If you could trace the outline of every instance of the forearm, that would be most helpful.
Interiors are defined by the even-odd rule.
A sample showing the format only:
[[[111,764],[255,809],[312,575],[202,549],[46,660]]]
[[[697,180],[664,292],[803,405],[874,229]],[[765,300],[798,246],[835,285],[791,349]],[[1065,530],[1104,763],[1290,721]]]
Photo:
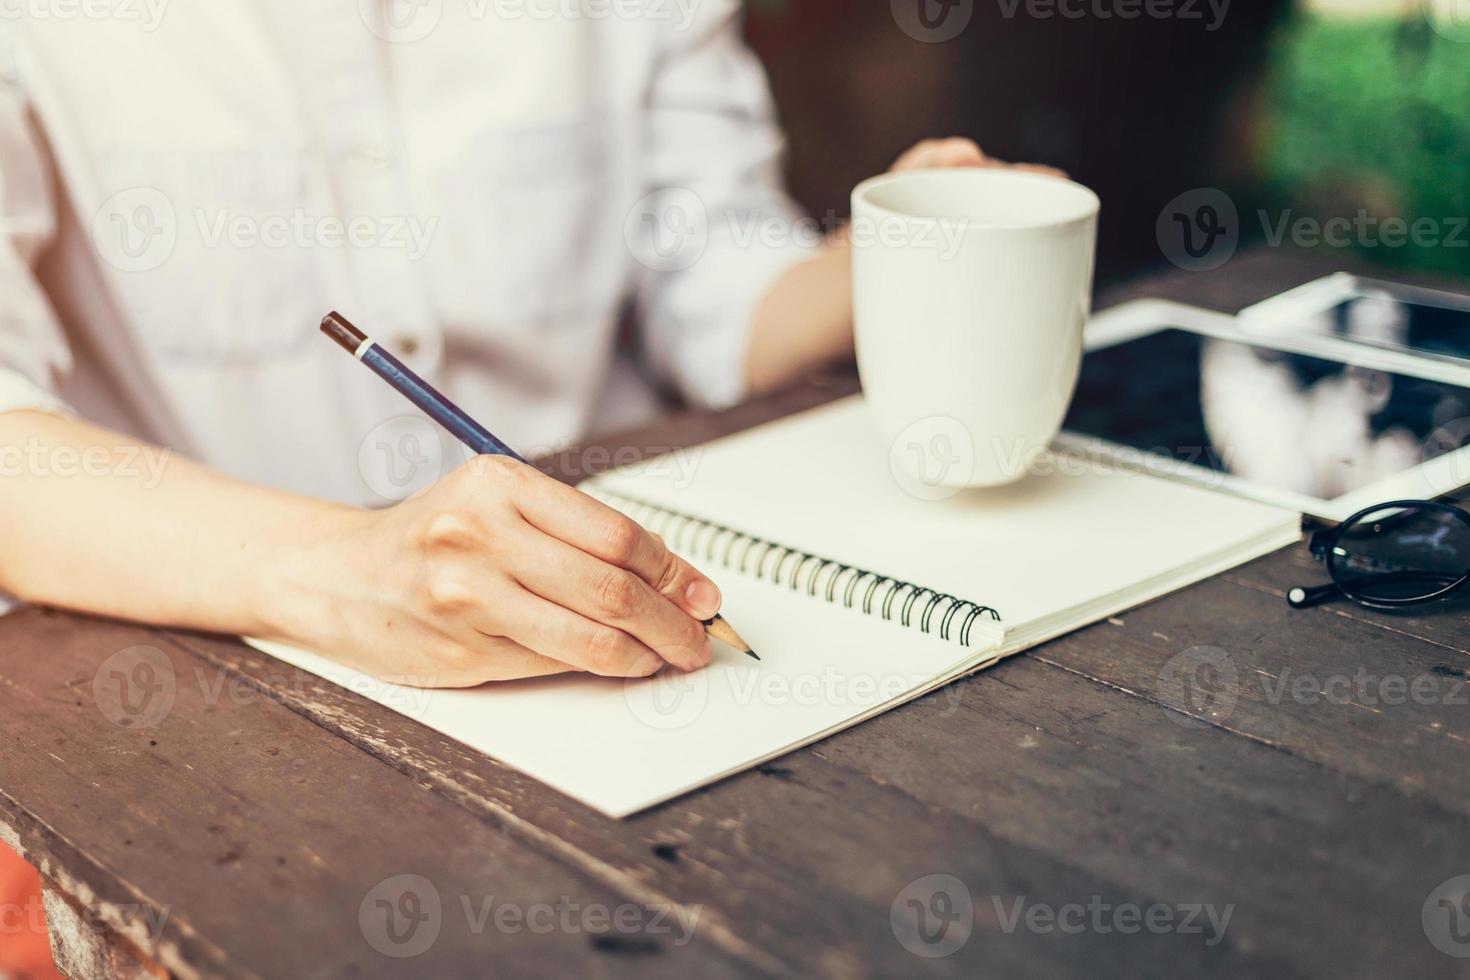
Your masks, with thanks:
[[[356,513],[352,509],[243,483],[223,476],[181,456],[75,419],[23,411],[0,414],[0,539],[6,542],[0,561],[0,588],[26,600],[152,623],[230,632],[283,635],[279,620],[292,597],[271,594],[283,556],[325,536]]]
[[[840,237],[812,259],[792,267],[781,277],[759,305],[752,323],[746,361],[747,390],[753,395],[772,390],[839,359],[850,357],[853,349],[850,246]]]
[[[702,624],[719,611],[720,595],[714,584],[627,517],[518,461],[501,456],[479,457],[392,509],[368,510],[332,504],[235,481],[181,457],[83,422],[34,412],[0,413],[0,588],[28,600],[158,624],[246,634],[320,650],[352,666],[404,684],[455,686],[578,670],[619,677],[651,674],[668,662],[688,671],[708,663],[712,652]]]

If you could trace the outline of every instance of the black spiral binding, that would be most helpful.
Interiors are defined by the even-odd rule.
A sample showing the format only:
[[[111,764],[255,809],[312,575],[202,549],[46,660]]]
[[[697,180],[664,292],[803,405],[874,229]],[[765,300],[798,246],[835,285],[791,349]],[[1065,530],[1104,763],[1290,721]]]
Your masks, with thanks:
[[[972,624],[983,615],[1000,622],[1000,616],[993,608],[907,582],[781,545],[727,526],[623,495],[598,486],[592,492],[661,536],[675,549],[716,563],[795,590],[805,588],[808,595],[816,597],[820,591],[828,603],[841,602],[847,609],[858,608],[866,615],[878,614],[885,620],[897,619],[905,628],[915,624],[926,635],[937,625],[939,637],[969,646]],[[925,597],[916,622],[913,617]]]

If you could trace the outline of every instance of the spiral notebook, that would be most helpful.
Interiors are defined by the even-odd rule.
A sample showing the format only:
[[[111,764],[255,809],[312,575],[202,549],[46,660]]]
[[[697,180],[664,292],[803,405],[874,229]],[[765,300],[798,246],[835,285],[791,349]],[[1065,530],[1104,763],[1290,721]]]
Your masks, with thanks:
[[[966,491],[938,500],[911,495],[899,484],[861,398],[855,397],[706,445],[609,472],[583,484],[583,489],[642,522],[714,578],[725,596],[724,614],[764,658],[758,663],[717,644],[715,661],[702,672],[628,681],[573,675],[460,691],[426,691],[383,684],[312,653],[262,643],[262,649],[388,705],[611,816],[625,816],[788,752],[912,699],[924,698],[911,710],[936,712],[936,732],[954,725],[954,701],[941,686],[1003,657],[1297,540],[1300,517],[1287,511],[1143,473],[1060,465],[1005,488]]]

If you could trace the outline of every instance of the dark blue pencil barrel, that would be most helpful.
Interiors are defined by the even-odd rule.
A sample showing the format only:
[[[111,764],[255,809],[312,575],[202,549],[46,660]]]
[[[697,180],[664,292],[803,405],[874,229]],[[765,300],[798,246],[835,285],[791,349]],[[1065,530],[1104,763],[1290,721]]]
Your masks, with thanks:
[[[339,314],[332,312],[322,322],[322,331],[355,356],[428,415],[447,429],[473,451],[483,455],[503,455],[524,462],[524,458],[466,414],[447,398],[386,350],[374,342]]]
[[[390,353],[374,342],[359,356],[362,362],[403,394],[418,407],[447,429],[473,451],[483,455],[503,455],[525,462],[520,455],[472,419],[461,412],[443,395]]]

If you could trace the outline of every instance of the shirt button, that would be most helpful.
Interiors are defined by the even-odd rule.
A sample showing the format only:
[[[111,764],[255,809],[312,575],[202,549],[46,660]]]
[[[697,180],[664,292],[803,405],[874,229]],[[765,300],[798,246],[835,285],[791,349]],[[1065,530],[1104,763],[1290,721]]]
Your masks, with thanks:
[[[374,167],[382,168],[387,166],[391,163],[393,156],[393,149],[387,140],[381,139],[374,139],[363,142],[354,148],[354,155],[360,160]]]
[[[412,357],[419,351],[419,341],[414,337],[405,335],[396,339],[396,345],[400,353],[406,357]]]

